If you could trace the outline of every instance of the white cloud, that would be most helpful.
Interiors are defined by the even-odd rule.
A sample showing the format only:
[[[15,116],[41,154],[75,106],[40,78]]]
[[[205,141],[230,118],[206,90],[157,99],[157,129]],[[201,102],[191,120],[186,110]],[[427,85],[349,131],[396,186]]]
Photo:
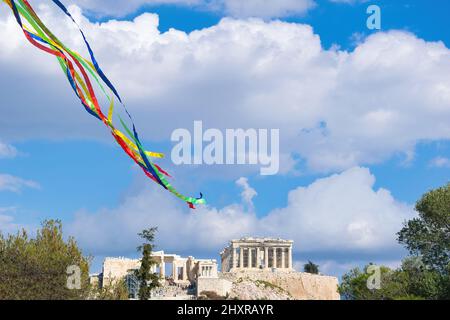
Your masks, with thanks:
[[[254,207],[253,202],[253,198],[258,195],[257,194],[256,190],[251,187],[248,182],[248,179],[244,177],[240,177],[236,182],[236,184],[242,188],[243,190],[241,194],[242,201],[250,207],[248,208],[252,208]]]
[[[139,0],[117,1],[112,2],[107,0],[73,0],[72,3],[76,4],[85,9],[93,12],[99,15],[111,15],[121,17],[134,12],[142,6],[166,5],[167,4],[187,6],[215,12],[219,12],[229,16],[238,17],[252,17],[273,18],[303,14],[315,6],[314,0],[247,0],[243,1],[239,0]]]
[[[297,240],[298,245],[307,250],[377,250],[381,248],[391,248],[395,243],[396,234],[401,228],[402,222],[415,215],[412,208],[396,201],[388,190],[382,189],[374,190],[375,177],[371,175],[368,169],[356,167],[339,174],[318,180],[306,188],[302,187],[293,190],[289,194],[287,207],[275,210],[262,220],[263,224],[275,234],[278,230],[282,230],[283,235]]]
[[[158,247],[168,251],[185,252],[216,252],[226,245],[228,240],[245,236],[268,236],[288,238],[295,241],[294,249],[296,253],[321,252],[339,254],[350,253],[354,255],[369,254],[381,256],[394,252],[400,248],[395,239],[396,232],[401,229],[403,221],[416,215],[412,208],[396,201],[386,189],[373,190],[375,179],[366,168],[353,168],[342,173],[318,180],[307,187],[300,187],[290,192],[287,206],[273,211],[267,217],[257,217],[251,210],[247,211],[241,204],[232,204],[221,208],[201,207],[194,211],[189,211],[170,196],[155,189],[147,189],[133,196],[128,197],[118,208],[94,213],[81,212],[76,215],[74,221],[67,225],[69,234],[74,235],[87,252],[97,255],[126,255],[133,251],[138,242],[136,234],[146,227],[159,226],[157,241]]]
[[[305,13],[309,10],[315,7],[316,3],[312,0],[248,0],[244,1],[238,0],[218,0],[223,4],[224,12],[230,16],[237,17],[247,17],[276,18],[288,16],[301,15]]]
[[[0,159],[11,158],[12,158],[16,157],[18,153],[17,149],[13,146],[2,142],[0,140]]]
[[[281,128],[281,158],[287,159],[293,154],[300,155],[311,170],[324,171],[344,170],[353,166],[379,163],[398,153],[412,154],[418,141],[446,140],[450,138],[450,51],[440,42],[426,42],[409,33],[399,31],[381,32],[367,38],[351,52],[322,48],[319,37],[310,26],[276,21],[268,23],[256,19],[244,20],[224,19],[218,25],[188,34],[174,29],[162,34],[158,31],[158,16],[144,13],[133,21],[111,21],[99,25],[84,19],[77,7],[70,7],[89,38],[103,68],[121,92],[145,139],[168,140],[172,131],[177,128],[191,128],[194,120],[203,120],[206,127],[227,128]],[[1,88],[12,88],[11,77],[21,84],[19,95],[16,89],[2,92],[0,135],[9,141],[34,138],[70,138],[111,139],[103,128],[84,112],[61,74],[55,61],[26,44],[12,17],[3,10],[0,14],[0,36],[12,39],[0,47]],[[64,16],[41,4],[44,19],[71,47],[83,51],[81,38]]]
[[[193,6],[203,4],[204,0],[133,0],[121,1],[99,0],[72,0],[71,2],[67,1],[67,5],[71,3],[79,5],[82,8],[101,16],[106,15],[110,15],[114,16],[121,17],[125,16],[138,10],[141,6],[170,5],[178,5]]]
[[[442,168],[450,168],[450,159],[445,157],[436,157],[430,161],[430,165],[431,167]]]
[[[126,199],[124,203],[116,209],[110,210],[103,210],[94,214],[86,212],[81,212],[76,215],[74,221],[67,226],[68,233],[74,235],[82,246],[89,252],[96,254],[127,254],[134,251],[138,243],[137,233],[148,227],[157,226],[159,230],[157,238],[158,248],[166,250],[187,251],[201,250],[206,251],[216,251],[231,238],[240,236],[252,228],[256,219],[254,215],[245,213],[240,205],[231,205],[219,210],[214,208],[200,208],[194,211],[188,211],[170,196],[157,190],[148,188],[142,192]]]
[[[7,174],[0,174],[0,191],[7,191],[14,192],[18,193],[22,191],[23,188],[28,188],[39,189],[40,185],[36,182],[29,180],[27,180]]]

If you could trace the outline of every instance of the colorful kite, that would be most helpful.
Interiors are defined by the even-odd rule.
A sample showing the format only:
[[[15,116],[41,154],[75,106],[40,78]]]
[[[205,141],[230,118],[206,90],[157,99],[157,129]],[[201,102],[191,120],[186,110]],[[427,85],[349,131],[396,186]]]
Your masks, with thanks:
[[[149,158],[163,158],[164,154],[145,151],[140,140],[132,118],[122,101],[120,96],[115,88],[102,71],[96,60],[93,52],[82,30],[64,5],[58,0],[52,0],[73,22],[78,28],[84,41],[90,56],[90,60],[84,58],[79,54],[64,45],[44,24],[33,9],[27,0],[3,0],[12,10],[17,21],[29,42],[39,49],[56,57],[71,86],[87,112],[102,122],[108,127],[117,143],[142,169],[148,177],[179,198],[187,202],[190,208],[196,208],[193,206],[206,203],[201,192],[199,198],[186,197],[179,193],[165,178],[171,176],[156,164],[149,160]],[[114,96],[121,103],[132,125],[128,125],[121,117],[117,115],[123,131],[118,130],[113,123],[114,114]],[[102,110],[95,94],[91,79],[93,79],[104,94],[109,104],[109,110],[107,116]],[[105,86],[111,91],[109,95]]]

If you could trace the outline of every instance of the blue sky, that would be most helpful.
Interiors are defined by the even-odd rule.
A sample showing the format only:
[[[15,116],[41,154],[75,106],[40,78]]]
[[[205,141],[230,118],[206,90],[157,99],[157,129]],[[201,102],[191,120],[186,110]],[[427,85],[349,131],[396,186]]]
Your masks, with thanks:
[[[262,177],[255,170],[243,167],[173,166],[168,158],[160,163],[175,175],[174,185],[194,196],[201,190],[208,201],[208,208],[194,214],[143,177],[131,162],[87,114],[78,105],[75,98],[65,88],[61,74],[36,70],[29,72],[20,67],[15,72],[8,50],[0,51],[0,92],[5,98],[0,110],[12,116],[0,121],[0,178],[0,228],[7,232],[23,226],[32,230],[45,218],[62,219],[69,232],[77,236],[86,252],[97,256],[93,269],[98,271],[101,257],[109,255],[133,255],[137,239],[131,235],[145,227],[163,223],[160,245],[163,249],[206,257],[218,252],[229,237],[249,234],[294,237],[298,248],[295,257],[298,265],[310,258],[324,265],[324,272],[340,274],[349,266],[371,261],[395,265],[406,253],[393,243],[373,244],[362,235],[352,243],[353,236],[340,238],[340,231],[374,229],[374,241],[398,228],[398,223],[414,215],[412,205],[425,191],[448,183],[450,175],[449,81],[432,70],[449,69],[449,53],[428,69],[412,62],[400,70],[385,66],[383,59],[396,55],[398,47],[394,45],[380,53],[382,65],[375,60],[369,72],[382,71],[364,86],[351,86],[353,73],[341,74],[347,85],[331,85],[329,91],[342,105],[342,109],[325,109],[324,114],[310,116],[327,119],[333,141],[323,144],[314,134],[305,138],[291,133],[291,127],[300,130],[311,129],[309,118],[300,109],[280,120],[289,128],[281,127],[281,149],[296,161],[292,169],[275,176]],[[108,53],[108,48],[95,32],[96,22],[107,22],[118,16],[87,5],[90,24],[86,29],[94,48],[99,48],[105,71],[111,70],[117,88],[123,88],[128,107],[135,115],[147,148],[171,154],[170,132],[181,126],[190,128],[193,120],[203,120],[208,126],[249,128],[270,124],[270,113],[292,102],[282,94],[270,98],[269,121],[256,113],[221,122],[222,111],[230,104],[246,106],[254,97],[239,98],[239,84],[260,94],[264,91],[264,77],[256,84],[238,80],[235,88],[231,79],[245,77],[237,74],[239,66],[230,65],[229,74],[201,54],[194,59],[197,67],[202,73],[189,81],[172,84],[170,76],[178,77],[190,68],[176,64],[162,64],[157,73],[171,89],[170,93],[153,93],[157,80],[134,96],[130,76],[141,76],[137,70],[120,78],[120,58]],[[297,25],[311,25],[314,36],[319,37],[324,56],[311,62],[318,78],[321,72],[316,65],[330,54],[336,62],[347,54],[368,48],[366,61],[371,61],[369,48],[391,41],[401,46],[408,42],[418,51],[445,52],[450,46],[447,12],[450,8],[448,1],[376,1],[345,3],[317,0],[315,6],[304,12],[282,15],[279,20]],[[200,5],[192,6],[178,3],[174,5],[150,4],[120,15],[119,19],[132,21],[148,12],[159,15],[159,30],[162,35],[171,28],[188,33],[217,27],[229,12]],[[344,229],[331,230],[330,223],[345,220],[345,213],[336,213],[311,222],[305,216],[314,214],[314,210],[333,211],[333,207],[315,207],[322,201],[318,186],[332,202],[336,180],[345,186],[352,181],[368,192],[353,201],[374,201],[373,207],[367,207],[367,216],[385,208],[394,215],[386,218],[386,223],[395,222],[392,226],[371,225],[370,220],[349,216]],[[384,104],[383,111],[393,112],[400,120],[399,128],[377,126],[374,133],[361,133],[356,129],[347,134],[339,125],[339,119],[344,121],[363,106],[367,116],[377,110],[377,103]],[[314,222],[314,228],[328,230],[318,234],[318,240],[335,236],[344,249],[335,248],[327,241],[312,248],[279,220],[286,215],[301,226]],[[171,229],[162,222],[176,218],[193,226],[178,237],[193,245],[178,245],[169,239]],[[366,9],[369,4],[378,4],[382,11],[382,31],[375,32],[366,28]],[[285,79],[283,73],[277,70],[273,81],[322,85],[315,77],[301,72]],[[201,112],[194,111],[177,98],[177,91],[187,99],[204,95],[197,103],[205,101],[208,109],[204,119],[199,119]],[[95,231],[97,223],[99,232],[111,233],[111,237],[120,235],[120,225],[132,225],[119,245],[107,244],[109,238],[99,238]],[[258,195],[250,199],[254,207],[249,209],[240,194],[247,189],[235,183],[240,176],[248,178],[248,189],[255,189]],[[43,80],[25,86],[31,93],[5,85],[12,75],[21,83],[33,75]],[[275,32],[274,38],[291,31],[275,30],[272,17],[265,16],[259,23],[264,25],[261,34]],[[244,23],[237,28],[225,24],[224,29],[256,28],[247,18],[234,15],[232,23]],[[223,87],[225,100],[214,104],[210,103],[222,98],[204,88],[205,83],[214,87],[217,80],[218,91]],[[442,95],[437,103],[429,97],[426,85],[431,81]],[[303,46],[289,48],[289,41],[281,46],[281,54],[300,55]],[[377,83],[386,83],[407,79],[412,82],[404,86],[369,87]],[[209,229],[214,240],[210,245],[201,244],[203,237],[195,234]],[[148,213],[140,213],[136,219],[120,212],[148,208]],[[165,52],[164,47],[148,54],[171,56],[175,51]],[[280,228],[251,227],[245,223],[262,225],[264,221]],[[322,98],[310,100],[313,107],[320,110]],[[408,92],[417,103],[408,110]],[[305,30],[305,46],[315,41]],[[144,107],[160,102],[165,108],[151,107],[149,111]],[[254,53],[259,45],[270,53],[272,44],[266,46],[256,43]],[[400,30],[403,34],[390,37],[389,30]],[[216,224],[206,225],[201,219],[215,219]],[[0,22],[6,21],[8,15],[1,9]],[[131,203],[149,200],[143,207]],[[35,59],[42,59],[37,52],[29,51]],[[367,100],[363,90],[374,91]],[[340,155],[349,160],[335,164]],[[148,65],[159,68],[157,58]],[[69,108],[66,119],[60,107]],[[359,60],[357,56],[346,68],[350,68]],[[423,87],[414,87],[414,76]],[[273,65],[281,69],[284,59]],[[28,117],[42,112],[49,116]],[[300,118],[298,128],[291,118]],[[305,211],[296,219],[295,210]],[[52,114],[62,123],[52,122]],[[223,231],[236,226],[236,232]],[[429,64],[418,55],[417,61]],[[215,38],[211,38],[211,46],[216,46]],[[299,145],[290,145],[298,137]],[[45,88],[39,89],[39,83],[46,83]],[[53,88],[57,93],[49,99]],[[328,161],[317,159],[316,153]],[[349,200],[349,212],[354,207]],[[380,189],[389,192],[388,198]],[[147,77],[154,77],[150,69]],[[79,1],[82,6],[90,1]],[[386,227],[386,233],[377,230]],[[397,110],[398,104],[406,107]]]

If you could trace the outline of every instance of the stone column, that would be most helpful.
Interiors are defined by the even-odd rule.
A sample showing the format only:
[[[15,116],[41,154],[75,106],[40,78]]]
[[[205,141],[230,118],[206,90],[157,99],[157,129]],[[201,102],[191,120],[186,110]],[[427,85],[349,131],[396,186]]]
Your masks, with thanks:
[[[243,269],[243,247],[240,247],[240,258],[239,256],[240,260],[240,264],[239,265],[240,269]]]
[[[261,261],[260,254],[260,249],[262,248],[258,247],[254,250],[256,250],[256,268],[259,268],[260,266]]]
[[[281,267],[283,270],[286,266],[285,265],[285,248],[282,248],[281,257]]]
[[[277,268],[277,248],[275,248],[277,247],[273,248],[273,268]]]
[[[292,249],[291,245],[288,249],[288,268],[291,269],[292,269]]]
[[[160,270],[160,274],[161,278],[164,278],[165,276],[165,264],[164,257],[161,257]]]
[[[177,263],[174,261],[173,260],[172,267],[172,276],[173,280],[178,280],[178,274]]]
[[[252,268],[252,250],[254,249],[248,248],[248,268]]]
[[[266,245],[264,248],[264,266],[265,268],[269,268],[268,252],[268,248]]]
[[[234,270],[237,266],[237,249],[233,247],[232,250],[232,267]]]
[[[188,280],[187,271],[187,263],[185,262],[182,268],[183,268],[182,271],[182,280],[184,281]]]

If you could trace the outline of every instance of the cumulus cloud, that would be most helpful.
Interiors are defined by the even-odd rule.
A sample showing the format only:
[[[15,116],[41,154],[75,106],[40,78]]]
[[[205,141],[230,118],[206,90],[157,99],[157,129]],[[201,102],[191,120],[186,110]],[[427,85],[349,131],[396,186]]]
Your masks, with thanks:
[[[222,208],[203,207],[191,212],[168,195],[149,188],[139,194],[129,197],[116,209],[93,212],[79,212],[68,226],[68,232],[73,235],[88,252],[98,255],[125,255],[133,251],[138,241],[136,234],[145,228],[157,225],[159,229],[157,241],[160,248],[170,251],[185,252],[216,252],[224,246],[228,240],[245,236],[267,236],[289,238],[295,241],[294,249],[296,253],[324,252],[363,254],[369,253],[381,255],[398,250],[395,234],[401,227],[403,221],[416,215],[412,208],[395,200],[387,189],[374,189],[375,178],[368,169],[356,167],[339,174],[318,180],[307,187],[299,187],[289,193],[287,206],[274,210],[264,217],[259,217],[239,203],[231,204]]]
[[[326,178],[317,180],[308,187],[300,187],[290,192],[288,198],[288,205],[284,208],[275,210],[262,220],[263,224],[274,234],[280,229],[285,237],[297,239],[298,245],[307,250],[377,250],[381,248],[390,248],[395,242],[395,235],[401,227],[403,221],[415,215],[412,208],[395,200],[388,190],[382,188],[374,190],[375,177],[365,168],[355,167],[340,174],[336,174]]]
[[[72,11],[91,41],[103,68],[122,93],[142,132],[142,138],[167,141],[175,128],[191,128],[194,120],[203,120],[205,127],[223,128],[280,128],[281,159],[302,159],[311,170],[327,172],[382,162],[397,153],[412,154],[418,141],[446,140],[450,138],[450,50],[441,42],[428,42],[402,31],[381,32],[368,37],[352,51],[322,48],[320,38],[308,25],[254,19],[240,20],[225,18],[217,25],[187,34],[175,29],[161,34],[158,29],[158,15],[144,14],[131,21],[111,21],[101,24],[89,22],[74,5]],[[0,85],[10,89],[2,95],[0,127],[0,135],[9,141],[33,138],[69,138],[111,139],[106,132],[81,109],[68,84],[63,81],[56,62],[26,44],[12,17],[0,11],[0,35],[12,40],[0,46]],[[39,9],[44,19],[71,47],[84,52],[79,34],[66,18],[49,6],[41,5]],[[14,83],[21,83],[20,92],[13,90],[11,79],[15,79]]]
[[[134,251],[138,242],[137,233],[148,227],[157,226],[159,231],[157,239],[158,248],[166,250],[187,251],[195,252],[196,250],[209,251],[216,251],[231,238],[238,237],[252,229],[256,218],[253,214],[247,214],[240,205],[231,205],[221,209],[209,208],[200,208],[194,211],[187,211],[184,206],[180,207],[170,196],[157,190],[148,188],[142,192],[125,200],[118,208],[111,210],[103,210],[96,213],[80,212],[75,215],[74,221],[67,226],[68,233],[74,235],[82,246],[89,252],[95,254],[127,254]]]
[[[22,188],[28,188],[39,189],[40,185],[36,182],[35,181],[27,180],[7,174],[0,174],[0,191],[7,191],[19,193],[24,189]]]
[[[251,187],[248,182],[248,178],[242,177],[236,181],[236,184],[242,188],[243,189],[241,195],[242,201],[247,204],[250,208],[254,207],[253,203],[253,199],[257,194],[256,190]]]
[[[11,158],[12,158],[16,157],[18,153],[17,149],[13,146],[2,142],[1,140],[0,142],[0,159]]]

